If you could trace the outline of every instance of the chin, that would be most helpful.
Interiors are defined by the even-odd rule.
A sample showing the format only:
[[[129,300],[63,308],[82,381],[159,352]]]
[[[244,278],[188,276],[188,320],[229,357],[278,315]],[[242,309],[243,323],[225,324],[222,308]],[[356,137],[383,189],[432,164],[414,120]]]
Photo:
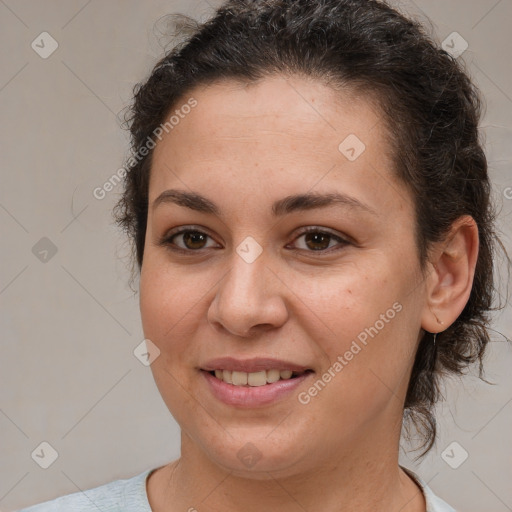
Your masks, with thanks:
[[[269,439],[268,430],[263,435],[241,435],[232,437],[227,433],[219,446],[208,441],[205,442],[207,457],[215,464],[236,476],[260,480],[266,480],[278,477],[284,477],[296,474],[302,465],[303,461],[309,460],[306,453],[299,452],[297,448],[305,445],[288,434],[286,437]]]

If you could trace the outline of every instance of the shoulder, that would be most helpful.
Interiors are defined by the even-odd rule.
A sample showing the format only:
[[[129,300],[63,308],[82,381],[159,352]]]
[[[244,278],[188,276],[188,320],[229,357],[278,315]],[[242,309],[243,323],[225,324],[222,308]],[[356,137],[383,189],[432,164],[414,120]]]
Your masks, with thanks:
[[[456,512],[456,510],[440,498],[436,496],[424,480],[411,470],[404,467],[400,466],[409,476],[414,479],[421,488],[423,492],[425,498],[426,506],[426,512]]]
[[[17,511],[20,512],[95,512],[99,510],[111,512],[151,512],[146,491],[146,484],[147,476],[154,470],[147,470],[131,478],[113,481],[95,488],[70,494]]]

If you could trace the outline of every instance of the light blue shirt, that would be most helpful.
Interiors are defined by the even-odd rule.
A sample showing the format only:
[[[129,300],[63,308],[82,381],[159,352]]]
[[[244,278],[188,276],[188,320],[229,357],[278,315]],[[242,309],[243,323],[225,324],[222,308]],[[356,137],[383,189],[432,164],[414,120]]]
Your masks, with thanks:
[[[152,512],[148,499],[146,489],[146,479],[153,470],[146,470],[138,475],[128,479],[114,481],[86,491],[71,494],[49,501],[23,509],[17,512],[96,512],[100,511],[105,512]],[[426,512],[457,512],[452,507],[436,496],[424,481],[412,471],[402,467],[418,484],[422,488],[426,503]]]

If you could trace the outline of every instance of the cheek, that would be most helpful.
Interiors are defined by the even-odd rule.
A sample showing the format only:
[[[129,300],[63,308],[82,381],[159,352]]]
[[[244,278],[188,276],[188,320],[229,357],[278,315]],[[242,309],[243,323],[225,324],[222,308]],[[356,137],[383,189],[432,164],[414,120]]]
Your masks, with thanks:
[[[372,265],[368,267],[353,265],[336,276],[327,276],[322,280],[308,279],[296,284],[296,293],[302,298],[304,305],[299,322],[319,348],[323,355],[323,371],[336,375],[331,390],[351,389],[351,398],[347,399],[356,410],[362,404],[386,402],[390,388],[395,390],[412,360],[418,328],[416,296],[411,290],[412,275],[404,267],[401,273],[394,269],[391,260],[387,265]],[[326,379],[331,379],[330,375],[325,375]],[[338,402],[333,396],[333,404]]]
[[[199,320],[198,316],[201,308],[201,298],[205,290],[191,272],[187,275],[173,271],[168,265],[162,264],[150,257],[144,262],[140,280],[140,307],[142,324],[145,336],[156,344],[164,355],[171,352],[179,357],[185,353],[180,345],[191,339],[192,330]]]
[[[166,265],[149,255],[144,261],[140,279],[140,307],[142,324],[145,338],[150,340],[160,349],[160,354],[150,366],[155,382],[166,405],[180,425],[193,423],[192,411],[197,407],[191,394],[193,374],[190,370],[197,362],[196,348],[190,343],[199,321],[198,313],[200,306],[201,291],[194,279],[172,272]]]
[[[380,315],[386,313],[398,299],[399,293],[397,287],[391,284],[387,273],[376,268],[371,272],[354,265],[349,265],[337,274],[330,274],[320,278],[310,277],[301,279],[296,276],[290,282],[294,283],[294,292],[303,304],[301,316],[298,320],[311,334],[315,333],[313,339],[324,345],[324,350],[331,356],[337,355],[344,352],[350,345],[351,340],[356,339],[362,333],[361,338],[364,338],[365,329],[380,321]],[[389,315],[394,314],[393,309]],[[305,322],[309,324],[306,328]]]

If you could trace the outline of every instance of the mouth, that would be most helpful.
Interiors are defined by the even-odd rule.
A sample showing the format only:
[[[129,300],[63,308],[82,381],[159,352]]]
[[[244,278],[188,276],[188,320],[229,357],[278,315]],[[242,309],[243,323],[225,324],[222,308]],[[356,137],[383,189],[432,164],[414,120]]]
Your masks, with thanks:
[[[289,380],[298,378],[308,373],[312,373],[314,371],[310,369],[299,371],[295,371],[288,369],[278,370],[280,369],[273,369],[263,370],[255,372],[234,371],[222,369],[218,369],[207,372],[217,379],[233,386],[252,387],[259,387],[275,383],[282,380]]]
[[[239,408],[252,408],[264,406],[270,406],[284,400],[301,387],[316,372],[312,369],[294,362],[266,357],[262,357],[247,359],[239,359],[231,357],[222,357],[203,363],[198,369],[203,376],[210,393],[216,398],[225,404]]]

